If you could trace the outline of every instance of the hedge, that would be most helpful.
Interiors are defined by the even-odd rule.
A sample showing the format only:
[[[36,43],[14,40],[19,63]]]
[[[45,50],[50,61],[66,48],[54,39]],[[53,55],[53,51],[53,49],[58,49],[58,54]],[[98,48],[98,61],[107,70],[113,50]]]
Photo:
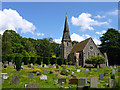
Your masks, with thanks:
[[[52,65],[57,63],[57,59],[55,58],[50,58],[50,64],[52,64]]]
[[[48,65],[50,62],[50,57],[44,57],[43,60],[43,64],[44,64]]]
[[[59,57],[58,59],[57,57],[57,63],[58,65],[62,65],[64,61],[64,59]]]
[[[37,57],[36,63],[40,65],[41,65],[41,62],[43,62],[43,57]]]
[[[21,67],[22,57],[15,57],[16,70],[19,71],[20,71]]]

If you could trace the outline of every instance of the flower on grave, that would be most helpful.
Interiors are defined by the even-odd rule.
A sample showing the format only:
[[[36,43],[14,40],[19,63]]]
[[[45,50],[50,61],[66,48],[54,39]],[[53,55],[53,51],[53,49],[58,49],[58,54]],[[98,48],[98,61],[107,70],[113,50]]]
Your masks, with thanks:
[[[42,73],[42,70],[38,68],[35,68],[31,70],[29,71],[33,73],[39,72]]]

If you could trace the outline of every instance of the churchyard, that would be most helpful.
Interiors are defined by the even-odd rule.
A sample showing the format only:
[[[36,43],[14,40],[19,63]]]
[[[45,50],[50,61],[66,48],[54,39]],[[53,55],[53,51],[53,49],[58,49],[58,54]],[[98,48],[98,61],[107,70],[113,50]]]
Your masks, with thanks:
[[[8,63],[10,64],[6,66],[8,67],[4,67],[2,64],[2,70],[0,83],[2,83],[2,88],[39,88],[67,88],[65,89],[74,88],[78,88],[85,87],[89,89],[90,88],[105,88],[120,87],[120,83],[118,83],[118,81],[120,77],[120,68],[116,67],[117,66],[104,67],[98,68],[100,69],[94,68],[83,68],[80,66],[79,65],[78,70],[75,65],[61,65],[63,66],[55,65],[45,65],[47,64],[41,65],[36,64],[34,65],[32,64],[26,65],[25,66],[23,62],[20,72],[17,72],[14,65],[12,63]],[[30,71],[35,71],[34,73]]]

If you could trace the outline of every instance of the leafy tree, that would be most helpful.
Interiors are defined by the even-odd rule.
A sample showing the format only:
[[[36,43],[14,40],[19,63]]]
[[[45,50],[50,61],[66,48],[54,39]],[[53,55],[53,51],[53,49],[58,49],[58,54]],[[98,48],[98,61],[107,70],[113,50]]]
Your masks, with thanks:
[[[62,65],[64,61],[64,58],[62,58],[58,57],[57,59],[57,63],[58,65]]]
[[[91,64],[93,64],[95,66],[102,64],[106,63],[105,62],[105,58],[100,56],[92,56],[84,61],[86,61],[86,63]]]
[[[108,60],[110,65],[116,64],[120,64],[119,59],[120,57],[119,53],[120,55],[120,33],[116,30],[112,28],[108,29],[106,33],[102,35],[104,36],[100,37],[101,42],[102,42],[100,46],[100,49],[103,53],[106,52],[108,56]]]
[[[72,41],[72,45],[74,45],[78,43],[78,41]]]

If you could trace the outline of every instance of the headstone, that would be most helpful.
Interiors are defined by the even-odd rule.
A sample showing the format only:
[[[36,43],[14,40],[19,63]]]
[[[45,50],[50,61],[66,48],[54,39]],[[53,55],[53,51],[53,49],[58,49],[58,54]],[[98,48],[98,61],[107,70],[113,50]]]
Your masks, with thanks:
[[[46,68],[46,64],[45,63],[44,68]]]
[[[7,73],[1,73],[1,77],[4,79],[7,79],[8,78]]]
[[[35,88],[35,90],[39,90],[39,84],[25,84],[25,88],[32,88],[28,90],[33,90],[31,89]]]
[[[108,81],[109,83],[109,87],[114,87],[116,85],[115,80],[116,79],[110,79],[109,77]]]
[[[91,78],[90,81],[90,87],[97,87],[97,83],[98,83],[96,78]]]
[[[85,69],[81,69],[82,73],[84,70]]]
[[[108,76],[108,73],[104,73],[104,76]]]
[[[87,74],[87,71],[85,70],[84,74]]]
[[[64,83],[66,82],[62,82],[61,85],[64,86]]]
[[[39,76],[42,74],[38,71],[36,71],[36,75]]]
[[[12,66],[12,62],[9,62],[9,66]]]
[[[44,73],[47,74],[47,70],[44,70]]]
[[[66,67],[64,65],[63,70],[66,70]]]
[[[72,77],[69,81],[69,84],[77,84],[78,80],[79,79],[73,78]]]
[[[56,69],[60,68],[58,67],[60,66],[56,65]]]
[[[50,68],[53,68],[53,66],[50,66]]]
[[[37,65],[37,68],[39,68],[39,65]]]
[[[62,84],[62,82],[66,83],[66,79],[65,78],[62,78],[58,79],[58,84]]]
[[[33,73],[29,73],[28,76],[29,78],[33,78]]]
[[[99,79],[103,79],[103,74],[99,74]]]
[[[84,78],[80,78],[79,80],[78,78],[77,88],[80,88],[85,86],[87,81],[85,80],[88,80]]]
[[[23,69],[23,66],[21,66],[21,69]]]
[[[77,72],[80,72],[80,69],[77,69]]]
[[[19,84],[19,77],[18,76],[14,76],[12,79],[12,84]]]
[[[4,64],[4,65],[8,65],[8,61],[7,60]]]
[[[3,77],[0,77],[0,84],[4,83],[4,81]]]
[[[74,72],[71,73],[74,74]]]
[[[86,69],[86,71],[89,71],[89,69]]]
[[[40,79],[44,79],[47,80],[47,76],[46,75],[42,75],[41,74]]]
[[[33,67],[33,63],[31,63],[31,67]]]
[[[115,70],[113,68],[112,73],[113,74],[115,74]]]
[[[101,68],[97,68],[97,71],[101,70],[99,69]]]
[[[24,65],[24,62],[22,62],[22,65]]]
[[[34,69],[34,67],[30,68],[33,69]]]

